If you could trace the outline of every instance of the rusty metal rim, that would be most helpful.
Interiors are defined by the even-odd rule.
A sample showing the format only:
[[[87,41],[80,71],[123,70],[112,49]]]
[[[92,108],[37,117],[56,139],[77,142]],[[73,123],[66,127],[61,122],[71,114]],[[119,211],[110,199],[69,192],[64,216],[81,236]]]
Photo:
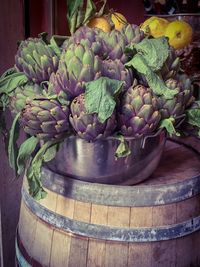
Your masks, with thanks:
[[[85,182],[63,176],[55,173],[48,169],[43,167],[41,176],[44,187],[63,196],[67,197],[84,202],[94,203],[96,204],[113,206],[134,207],[144,207],[169,204],[178,202],[192,197],[200,193],[200,175],[196,176],[184,181],[171,184],[167,185],[163,185],[141,186],[140,185],[130,186],[110,185],[93,183]]]
[[[66,232],[85,237],[90,238],[106,240],[122,242],[148,242],[169,240],[174,239],[188,235],[194,233],[200,229],[200,216],[190,219],[181,223],[169,225],[160,226],[156,227],[142,227],[126,228],[112,227],[82,222],[65,217],[54,212],[46,208],[40,204],[35,200],[22,188],[22,196],[25,203],[29,210],[36,216],[43,221],[50,225]]]

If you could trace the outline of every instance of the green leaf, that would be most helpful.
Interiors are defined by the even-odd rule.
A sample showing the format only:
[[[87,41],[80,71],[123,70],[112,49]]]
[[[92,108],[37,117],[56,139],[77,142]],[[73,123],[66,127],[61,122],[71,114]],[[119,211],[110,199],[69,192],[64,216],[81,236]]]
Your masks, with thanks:
[[[27,162],[30,158],[32,154],[36,148],[37,145],[39,141],[39,139],[33,136],[29,138],[22,143],[19,149],[18,158],[17,156],[17,161],[18,173],[19,175],[23,173],[26,166]]]
[[[72,18],[74,14],[75,14],[77,10],[80,6],[81,4],[82,6],[83,0],[67,0],[67,13],[69,18]]]
[[[17,71],[14,67],[12,68],[11,68],[7,70],[2,74],[0,79],[4,78],[14,73],[17,73]]]
[[[61,54],[61,50],[58,45],[55,39],[54,40],[54,36],[52,36],[52,38],[50,40],[50,45],[47,45],[53,50],[54,50],[55,53],[59,58]]]
[[[24,73],[19,72],[15,73],[15,72],[0,78],[0,94],[4,93],[8,94],[12,92],[16,87],[26,84],[28,81],[28,79]]]
[[[58,144],[56,144],[52,146],[47,149],[43,157],[44,158],[44,162],[46,162],[51,161],[54,157],[55,159],[56,154],[58,150]]]
[[[151,39],[146,38],[137,44],[135,44],[131,47],[134,49],[144,58],[147,64],[151,69],[153,72],[160,70],[167,59],[169,55],[169,46],[167,38],[163,37],[159,37],[161,38]]]
[[[19,128],[18,121],[20,114],[21,113],[18,113],[13,121],[10,131],[9,135],[8,150],[8,154],[9,162],[11,167],[15,171],[16,177],[17,175],[17,163],[18,147],[17,142],[19,135]]]
[[[163,95],[166,99],[172,99],[178,92],[178,91],[174,89],[174,90],[167,88],[163,80],[160,79],[158,75],[154,72],[152,71],[151,67],[148,66],[148,64],[143,56],[139,54],[137,54],[125,65],[128,67],[132,67],[137,70],[140,74],[144,75],[147,81],[149,86],[155,94],[159,96]]]
[[[120,142],[115,153],[115,157],[117,158],[126,157],[131,154],[131,151],[126,140],[125,141],[124,136],[121,135],[116,138],[120,141]]]
[[[85,13],[84,17],[83,24],[87,23],[90,18],[94,15],[96,11],[96,7],[92,0],[87,0],[86,10]]]
[[[173,135],[180,136],[180,135],[176,130],[174,126],[175,120],[173,117],[169,117],[171,118],[167,118],[160,121],[159,128],[163,128],[166,129],[166,130],[169,134],[171,136]]]
[[[43,188],[41,180],[41,169],[45,156],[47,159],[47,150],[51,147],[61,142],[61,140],[50,140],[52,141],[47,141],[40,149],[32,160],[27,170],[27,176],[29,187],[29,192],[31,196],[38,200],[44,198],[46,195],[46,193],[44,189]],[[49,155],[48,156],[50,159]]]
[[[67,0],[67,17],[69,28],[72,35],[75,31],[77,27],[77,23],[78,15],[80,16],[79,12],[83,5],[83,0]]]
[[[200,128],[200,101],[194,101],[196,102],[192,105],[194,105],[197,107],[186,110],[186,119],[187,123],[188,123],[199,128]]]
[[[87,112],[88,113],[96,113],[98,114],[98,118],[101,123],[104,123],[112,114],[115,108],[116,104],[114,97],[116,95],[121,91],[123,84],[123,82],[105,77],[102,77],[98,79],[90,82],[85,83],[86,88],[85,97],[85,104]]]

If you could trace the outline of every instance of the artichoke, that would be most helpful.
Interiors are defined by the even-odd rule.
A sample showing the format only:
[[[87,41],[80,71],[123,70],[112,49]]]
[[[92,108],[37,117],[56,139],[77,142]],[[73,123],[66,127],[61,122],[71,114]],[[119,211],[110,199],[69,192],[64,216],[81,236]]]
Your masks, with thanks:
[[[70,118],[70,122],[74,129],[78,135],[80,137],[88,141],[94,141],[100,138],[106,137],[111,135],[114,131],[116,127],[116,118],[115,113],[112,114],[110,118],[109,118],[103,123],[102,123],[98,120],[98,116],[96,113],[92,114],[88,114],[86,110],[85,103],[85,96],[86,95],[82,94],[78,96],[72,101],[70,108],[71,110]]]
[[[24,72],[29,79],[35,83],[40,83],[44,81],[48,81],[50,77],[51,73],[56,72],[58,67],[59,58],[58,57],[55,53],[53,49],[48,46],[42,39],[38,38],[29,38],[26,40],[21,42],[16,55],[15,58],[15,63],[16,69],[20,72]]]
[[[124,94],[121,100],[118,115],[118,123],[121,133],[125,136],[139,137],[140,136],[152,133],[156,128],[161,118],[160,112],[158,110],[158,105],[156,97],[154,97],[152,92],[150,88],[146,88],[145,86],[141,85],[134,85],[128,89]]]
[[[102,58],[106,58],[107,56],[107,46],[105,41],[100,35],[101,30],[97,28],[93,28],[93,29],[86,26],[82,26],[67,40],[63,43],[62,48],[62,49],[67,50],[70,45],[73,44],[81,44],[81,45],[89,47],[94,53],[94,54],[99,56]]]
[[[38,137],[40,139],[47,140],[59,138],[63,137],[69,129],[69,110],[68,106],[62,106],[58,101],[54,99],[42,98],[36,98],[32,100],[28,100],[24,108],[21,112],[20,123],[24,129],[25,132],[31,135]]]
[[[165,81],[170,78],[174,78],[177,74],[180,69],[180,61],[179,57],[176,56],[175,50],[171,47],[170,46],[169,55],[166,61],[163,66],[159,72],[159,74],[162,78]]]
[[[36,95],[42,95],[42,90],[43,90],[38,84],[28,83],[23,86],[19,86],[13,91],[11,93],[9,97],[9,107],[11,111],[11,112],[15,114],[21,111],[25,106],[27,99],[31,99],[35,98]]]
[[[75,97],[84,92],[85,81],[86,82],[98,79],[101,75],[102,61],[99,56],[95,55],[89,47],[85,47],[81,44],[71,44],[66,51],[63,51],[61,57],[58,70],[55,74],[51,74],[48,91],[56,93],[60,97],[62,97],[67,100],[71,100]]]
[[[122,81],[124,81],[124,90],[126,90],[132,85],[133,79],[133,74],[131,69],[129,68],[130,69],[125,68],[124,63],[123,65],[119,59],[113,60],[108,59],[110,60],[105,60],[103,61],[102,72],[102,76],[108,77],[108,78],[117,80]]]
[[[124,52],[125,48],[127,44],[125,38],[125,37],[121,32],[116,30],[112,30],[112,31],[107,33],[101,32],[100,35],[102,38],[102,39],[106,40],[107,50],[107,58],[113,60],[118,59],[123,63],[127,62],[127,57]]]
[[[123,27],[121,32],[124,36],[126,44],[126,45],[131,44],[139,43],[140,41],[144,39],[144,33],[145,32],[141,31],[140,27],[134,24],[127,24],[127,25]]]
[[[190,79],[185,75],[181,75],[176,77],[176,80],[171,78],[172,79],[168,79],[165,83],[167,87],[173,90],[176,89],[178,92],[177,96],[176,94],[172,99],[166,99],[162,96],[157,98],[158,100],[158,104],[160,112],[161,112],[162,118],[167,118],[172,117],[170,116],[176,117],[183,114],[187,106],[188,107],[193,101],[193,92]]]

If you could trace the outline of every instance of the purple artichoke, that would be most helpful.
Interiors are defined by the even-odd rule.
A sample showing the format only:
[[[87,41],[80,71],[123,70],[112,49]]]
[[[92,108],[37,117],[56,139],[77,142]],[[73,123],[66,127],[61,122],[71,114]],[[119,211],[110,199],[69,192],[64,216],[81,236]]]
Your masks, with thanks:
[[[85,88],[84,87],[86,82],[98,79],[101,75],[102,61],[99,57],[94,55],[93,51],[89,48],[85,47],[81,44],[71,44],[66,51],[63,51],[59,65],[58,71],[51,76],[49,86],[49,91],[53,92],[67,100],[71,100],[75,97],[84,92]]]
[[[129,69],[125,68],[124,64],[118,59],[114,60],[108,59],[110,60],[105,60],[103,61],[102,70],[102,76],[108,77],[108,78],[117,80],[122,81],[126,82],[125,83],[123,88],[126,90],[132,85],[133,79],[133,74],[131,69]]]
[[[35,99],[27,101],[26,106],[22,109],[21,113],[20,122],[23,127],[25,132],[31,135],[37,136],[38,138],[46,140],[60,138],[66,134],[69,129],[69,109],[67,106],[63,106],[56,100],[44,98],[35,98]]]
[[[72,101],[70,109],[71,109],[70,120],[70,122],[74,129],[80,137],[88,141],[94,141],[100,138],[106,137],[111,135],[114,131],[116,127],[116,118],[115,113],[112,114],[110,118],[109,118],[103,123],[101,123],[98,119],[98,115],[94,113],[95,114],[89,114],[86,112],[85,103],[85,98],[84,94],[81,94]]]
[[[35,83],[40,83],[44,81],[48,81],[52,73],[57,71],[59,59],[57,55],[55,53],[52,48],[51,48],[42,40],[38,38],[29,38],[26,40],[21,42],[21,43],[18,49],[15,59],[16,69],[20,72],[24,72],[29,79]]]
[[[158,102],[158,106],[162,116],[162,118],[167,118],[172,117],[170,116],[176,117],[183,114],[186,108],[187,107],[192,103],[194,99],[193,96],[193,92],[190,79],[185,75],[181,75],[176,77],[176,80],[171,78],[172,79],[168,79],[165,83],[167,87],[173,90],[176,89],[178,92],[177,96],[176,94],[172,99],[165,99],[162,95],[161,97],[157,97]]]
[[[11,92],[9,99],[9,107],[12,113],[16,114],[22,110],[25,106],[27,99],[31,99],[35,98],[36,95],[42,95],[42,92],[43,90],[38,84],[28,83],[23,86],[18,86],[15,90]]]
[[[120,130],[124,136],[129,136],[136,137],[152,133],[156,128],[159,122],[161,117],[158,108],[157,100],[153,95],[151,89],[140,85],[134,86],[134,85],[128,89],[124,94],[121,100],[120,106],[118,114],[118,121]]]

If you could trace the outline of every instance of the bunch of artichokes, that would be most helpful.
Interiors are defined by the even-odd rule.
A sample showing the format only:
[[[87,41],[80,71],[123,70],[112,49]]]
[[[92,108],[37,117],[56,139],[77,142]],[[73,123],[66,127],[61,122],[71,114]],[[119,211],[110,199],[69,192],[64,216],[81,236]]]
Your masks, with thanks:
[[[162,119],[175,118],[184,113],[185,109],[192,105],[193,99],[191,82],[188,77],[178,75],[180,68],[180,62],[173,49],[169,47],[167,56],[162,65],[155,73],[167,90],[175,92],[171,98],[155,90],[151,84],[149,85],[144,73],[138,72],[136,68],[127,68],[126,64],[135,56],[137,49],[127,52],[127,46],[140,44],[144,38],[143,33],[137,25],[125,25],[121,31],[113,30],[107,34],[99,29],[92,29],[85,26],[79,28],[72,36],[67,38],[62,45],[56,48],[39,38],[30,38],[20,43],[15,59],[15,72],[24,74],[27,78],[26,83],[16,86],[9,95],[9,106],[13,113],[21,112],[19,121],[27,134],[46,140],[59,139],[67,134],[74,134],[88,141],[92,141],[112,135],[118,132],[125,136],[137,137],[149,134],[157,130]],[[86,94],[87,90],[87,85],[94,81],[98,82],[100,78],[114,80],[121,82],[121,88],[116,95],[110,91],[106,93],[105,85],[99,82],[98,87],[100,98],[93,94],[93,105],[97,105],[97,112],[89,112]],[[108,98],[111,104],[105,104],[105,112],[110,114],[102,122],[99,118],[100,104]]]

